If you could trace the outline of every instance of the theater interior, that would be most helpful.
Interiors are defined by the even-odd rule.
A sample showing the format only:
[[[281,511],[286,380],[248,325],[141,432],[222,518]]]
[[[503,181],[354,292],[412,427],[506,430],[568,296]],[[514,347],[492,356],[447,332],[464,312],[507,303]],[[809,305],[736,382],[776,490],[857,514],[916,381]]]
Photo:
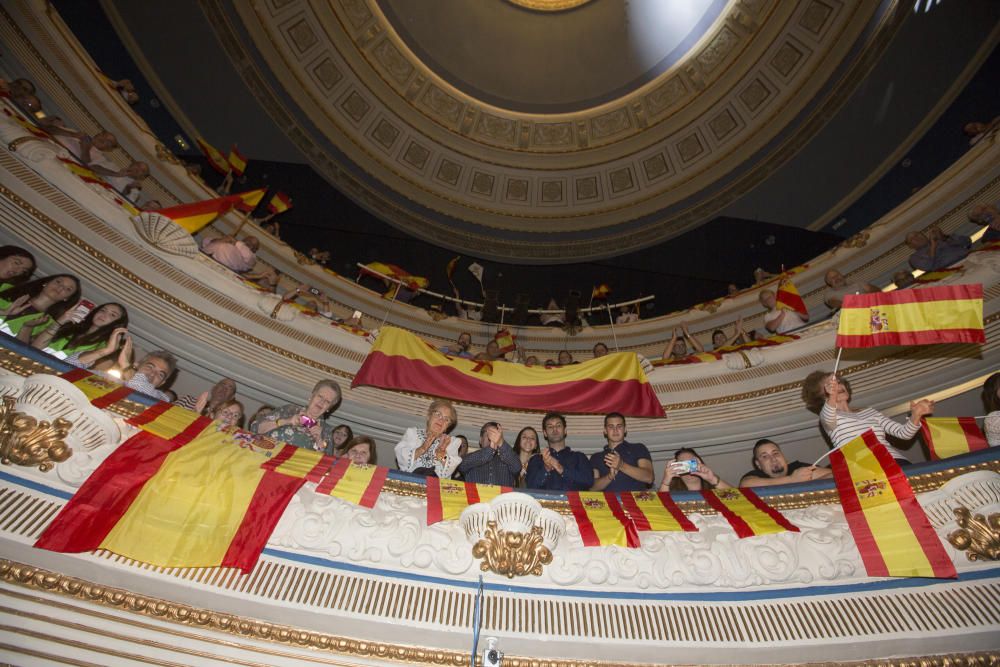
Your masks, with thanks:
[[[231,429],[215,448],[239,463],[174,463],[215,428],[208,419],[84,371],[3,331],[0,350],[0,662],[16,665],[459,665],[554,667],[641,665],[995,665],[1000,652],[1000,458],[984,438],[984,383],[1000,369],[1000,245],[971,210],[1000,203],[999,81],[1000,4],[992,0],[180,0],[168,2],[11,0],[0,4],[0,79],[30,79],[43,111],[28,112],[6,93],[0,99],[0,243],[31,250],[38,277],[72,273],[92,304],[125,303],[135,351],[169,350],[178,362],[169,390],[186,397],[231,377],[246,416],[265,406],[306,405],[316,382],[332,380],[343,397],[327,421],[373,438],[379,465],[359,466],[374,481],[352,501],[329,490],[349,462]],[[589,456],[606,450],[605,414],[624,412],[629,440],[648,447],[654,479],[648,491],[599,494],[450,483],[397,469],[394,447],[437,398],[451,399],[458,417],[453,432],[476,446],[484,423],[499,421],[507,441],[552,410],[565,414],[569,447]],[[896,445],[911,463],[901,467],[886,453],[852,464],[802,401],[804,378],[835,369],[851,386],[851,404],[905,423],[916,400],[934,401],[933,417],[959,422],[965,450],[935,449],[930,428]],[[961,337],[845,347],[848,312],[830,308],[826,279],[832,269],[881,298],[949,294],[938,312],[957,314],[957,293],[979,310]],[[737,487],[761,438],[778,443],[786,459],[834,468],[825,478],[737,490],[655,492],[678,448],[692,447],[718,477]],[[121,169],[138,160],[150,167],[137,198],[116,191],[41,129],[51,116],[89,136],[108,130],[118,141],[105,155]],[[267,191],[253,216],[230,203],[197,230],[164,209],[220,198],[221,177],[197,148],[200,138],[224,151],[236,143],[249,163],[230,191]],[[249,280],[200,251],[204,238],[251,235],[260,241],[255,260],[278,274],[276,288]],[[908,235],[933,229],[971,241],[963,259],[939,270],[913,270]],[[759,296],[792,285],[809,317],[800,329],[769,331]],[[439,353],[467,331],[477,353],[505,332],[516,348],[503,360],[466,360]],[[866,336],[909,324],[872,304],[860,315]],[[147,480],[176,469],[168,497],[125,485],[143,470]],[[262,227],[266,205],[279,190],[295,205],[266,219],[281,222],[280,235]],[[704,350],[662,359],[672,337],[684,329]],[[757,338],[714,352],[711,337],[741,328]],[[242,503],[250,507],[226,536],[211,518]],[[97,533],[104,535],[75,550],[66,534]],[[130,103],[116,82],[127,77],[139,96]],[[580,364],[543,367],[564,351]],[[172,554],[157,541],[179,525]],[[989,126],[973,137],[962,131],[972,121]],[[309,292],[325,297],[325,308],[308,305]],[[598,342],[613,354],[592,359]]]

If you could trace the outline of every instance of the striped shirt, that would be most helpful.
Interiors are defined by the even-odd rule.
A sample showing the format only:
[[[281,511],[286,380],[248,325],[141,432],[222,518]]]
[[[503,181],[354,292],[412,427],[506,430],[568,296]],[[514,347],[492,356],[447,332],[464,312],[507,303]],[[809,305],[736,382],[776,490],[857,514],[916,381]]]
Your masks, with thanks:
[[[901,440],[911,440],[920,429],[920,425],[907,420],[905,424],[894,421],[872,408],[851,412],[839,411],[828,403],[824,403],[820,416],[823,427],[833,442],[835,447],[839,447],[856,438],[869,430],[873,430],[879,442],[883,444],[895,459],[910,461],[903,453],[889,444],[886,438],[886,433]]]

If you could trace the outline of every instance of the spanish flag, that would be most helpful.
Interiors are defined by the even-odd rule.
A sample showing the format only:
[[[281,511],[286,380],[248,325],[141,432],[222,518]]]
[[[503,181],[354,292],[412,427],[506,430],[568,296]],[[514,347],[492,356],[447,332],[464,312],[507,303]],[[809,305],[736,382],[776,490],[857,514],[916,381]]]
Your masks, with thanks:
[[[224,175],[229,173],[230,169],[230,164],[224,155],[214,147],[201,138],[196,138],[196,143],[208,160],[210,166],[219,173]]]
[[[111,187],[108,183],[95,172],[87,167],[69,159],[59,158],[69,171],[85,182],[97,184],[106,187]]]
[[[235,194],[230,196],[234,198],[234,207],[244,212],[252,212],[259,204],[266,192],[266,188],[260,188]]]
[[[278,191],[271,199],[267,207],[270,212],[274,214],[280,214],[292,208],[292,200],[287,194]]]
[[[499,331],[494,335],[494,339],[497,343],[499,347],[499,351],[503,354],[514,351],[517,347],[516,342],[516,336],[512,335],[509,330],[504,329]]]
[[[379,262],[371,262],[360,268],[360,273],[366,275],[381,279],[389,277],[402,282],[409,290],[415,291],[429,286],[429,280],[425,277],[412,275],[405,269],[396,265]]]
[[[456,520],[467,506],[481,502],[488,502],[502,493],[512,492],[512,488],[493,485],[484,485],[448,479],[440,479],[436,477],[427,477],[426,484],[427,512],[426,519],[428,526],[444,520]]]
[[[676,531],[697,532],[697,528],[685,515],[668,493],[643,491],[643,492],[627,492],[621,493],[621,502],[638,531]]]
[[[557,368],[531,367],[500,361],[492,363],[492,373],[475,372],[476,361],[446,356],[410,332],[391,326],[384,326],[351,386],[370,386],[414,392],[510,408],[602,414],[615,410],[629,416],[662,417],[664,412],[634,353],[616,353],[581,363]]]
[[[779,284],[776,293],[776,307],[779,309],[787,310],[796,312],[806,319],[808,319],[808,311],[796,287],[792,281],[786,279]]]
[[[680,358],[663,358],[650,361],[654,367],[669,365],[684,365],[688,364],[712,362],[721,359],[721,354],[714,352],[703,352],[691,354]]]
[[[125,398],[134,392],[131,388],[117,383],[83,369],[74,369],[59,376],[81,390],[89,401],[97,408],[104,409]]]
[[[566,496],[572,513],[577,523],[584,546],[605,546],[614,545],[631,548],[638,548],[639,542],[636,527],[626,514],[614,492],[567,492]]]
[[[148,564],[165,567],[232,567],[250,572],[279,518],[304,479],[261,469],[262,455],[237,443],[231,433],[210,428],[189,441],[165,439],[148,432],[140,432],[118,447],[89,477],[41,535],[35,546],[53,551],[75,553],[102,549]]]
[[[792,524],[780,513],[763,502],[752,489],[748,488],[730,489],[702,490],[702,495],[710,506],[717,511],[730,523],[739,538],[744,538],[787,531],[799,532],[799,528]]]
[[[279,452],[262,464],[261,468],[285,475],[304,479],[310,482],[318,483],[331,468],[334,462],[334,457],[326,455],[322,452],[298,447],[286,443]]]
[[[606,284],[602,284],[599,285],[592,288],[592,294],[591,296],[592,300],[596,300],[605,299],[610,295],[611,291],[610,287]]]
[[[236,144],[232,144],[228,157],[228,164],[237,176],[242,176],[246,169],[248,162],[247,158],[241,153],[239,151]]]
[[[921,426],[922,434],[930,452],[931,460],[939,460],[987,448],[988,444],[974,417],[947,417],[943,418],[923,418]]]
[[[372,465],[355,465],[346,457],[341,457],[317,486],[316,492],[325,495],[330,495],[367,508],[373,508],[379,496],[387,478],[388,468]]]
[[[778,345],[800,339],[799,336],[792,334],[778,334],[757,339],[743,343],[717,348],[716,352],[731,352],[758,347],[768,347]]]
[[[230,210],[235,204],[236,196],[232,195],[202,201],[183,204],[158,210],[154,212],[171,219],[188,233],[193,234],[210,224],[220,215]]]
[[[983,289],[981,284],[952,285],[844,296],[835,346],[842,348],[863,348],[887,345],[918,345],[948,343],[985,343],[983,320]]]
[[[868,575],[873,577],[906,576],[953,578],[957,576],[955,568],[918,502],[908,481],[897,462],[878,440],[873,431],[870,430],[830,454],[835,482],[849,527],[853,535]]]
[[[186,437],[187,433],[198,434],[211,423],[212,419],[187,409],[164,402],[158,402],[138,415],[125,421],[130,424],[167,440],[179,437]]]

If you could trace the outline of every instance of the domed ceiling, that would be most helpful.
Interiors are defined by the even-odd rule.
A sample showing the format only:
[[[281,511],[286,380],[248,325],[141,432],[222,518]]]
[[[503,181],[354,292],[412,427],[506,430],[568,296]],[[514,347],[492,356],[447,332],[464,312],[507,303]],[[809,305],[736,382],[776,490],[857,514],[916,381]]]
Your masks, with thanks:
[[[706,221],[791,157],[823,124],[862,79],[900,21],[896,3],[872,0],[602,0],[548,3],[553,11],[529,9],[535,0],[434,0],[260,0],[245,2],[204,1],[201,6],[227,52],[264,108],[321,173],[364,207],[407,232],[441,246],[497,260],[527,263],[573,262],[620,254],[657,244]]]

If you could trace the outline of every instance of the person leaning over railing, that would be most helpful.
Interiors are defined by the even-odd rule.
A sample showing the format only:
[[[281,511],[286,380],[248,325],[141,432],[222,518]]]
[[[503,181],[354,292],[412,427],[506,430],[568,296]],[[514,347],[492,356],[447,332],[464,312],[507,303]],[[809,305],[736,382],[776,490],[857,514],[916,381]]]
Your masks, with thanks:
[[[16,246],[7,245],[0,247],[0,292],[13,286],[27,281],[36,268],[36,262],[31,252]]]
[[[230,399],[218,405],[208,416],[219,422],[221,428],[242,428],[244,415],[244,407],[240,401],[234,399]]]
[[[334,380],[326,379],[318,382],[314,387],[306,407],[289,404],[259,415],[249,428],[252,432],[302,448],[324,451],[331,442],[332,427],[323,420],[327,414],[335,410],[341,400],[341,391],[339,386]]]
[[[706,465],[700,455],[692,448],[685,447],[677,450],[672,460],[668,461],[664,468],[662,480],[658,490],[662,492],[679,491],[700,491],[704,489],[722,488],[733,488]],[[690,464],[693,460],[695,464],[695,469],[691,471]]]
[[[461,462],[458,450],[460,441],[447,433],[457,422],[457,413],[452,403],[443,399],[437,399],[431,403],[428,409],[424,428],[411,427],[406,430],[402,438],[395,446],[395,456],[400,470],[445,479],[449,478]]]
[[[823,371],[814,371],[804,380],[801,394],[807,408],[820,416],[822,426],[831,439],[835,447],[840,447],[871,429],[878,440],[901,465],[907,465],[911,462],[903,453],[888,443],[886,433],[901,440],[911,440],[921,428],[921,418],[933,413],[934,401],[924,399],[910,403],[910,419],[904,424],[900,424],[872,408],[853,410],[849,404],[852,397],[849,381]]]
[[[128,313],[123,305],[113,302],[100,305],[92,310],[79,322],[68,321],[64,323],[54,322],[46,329],[34,337],[31,343],[33,347],[44,350],[64,358],[76,352],[85,352],[99,349],[113,345],[112,336],[117,329],[128,328]]]
[[[12,286],[0,292],[0,318],[3,324],[3,329],[23,342],[30,343],[39,335],[55,323],[63,323],[68,321],[68,311],[78,302],[80,295],[80,283],[74,276],[66,274],[58,274]]]

